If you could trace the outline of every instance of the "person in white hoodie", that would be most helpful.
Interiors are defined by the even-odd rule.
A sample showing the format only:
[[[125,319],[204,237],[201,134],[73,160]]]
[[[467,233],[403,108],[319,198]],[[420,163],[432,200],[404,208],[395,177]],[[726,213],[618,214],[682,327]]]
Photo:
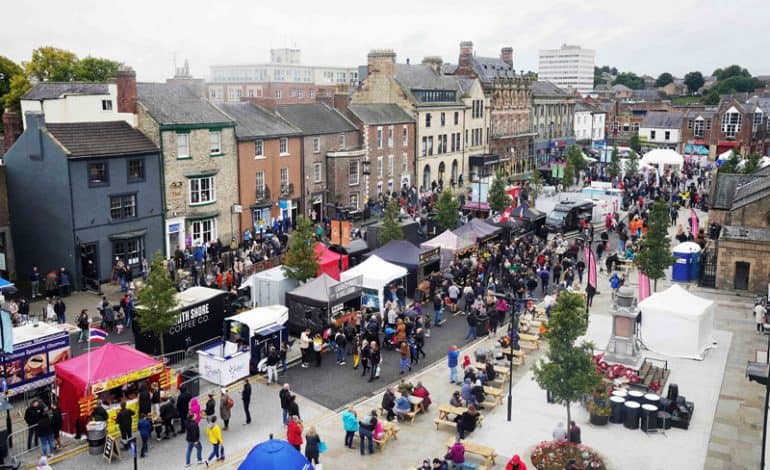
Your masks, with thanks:
[[[306,368],[308,367],[309,357],[309,349],[311,344],[310,331],[311,330],[307,329],[302,332],[299,340],[302,359],[301,367]]]

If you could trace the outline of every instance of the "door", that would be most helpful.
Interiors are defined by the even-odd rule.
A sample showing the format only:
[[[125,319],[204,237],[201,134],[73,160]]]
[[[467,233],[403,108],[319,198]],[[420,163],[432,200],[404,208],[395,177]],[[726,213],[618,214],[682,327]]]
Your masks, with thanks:
[[[735,262],[734,288],[737,290],[748,290],[749,283],[750,263],[746,262]]]
[[[80,263],[81,261],[80,271],[82,278],[82,282],[81,286],[90,289],[97,291],[99,290],[99,284],[100,274],[98,259],[98,242],[80,244]]]

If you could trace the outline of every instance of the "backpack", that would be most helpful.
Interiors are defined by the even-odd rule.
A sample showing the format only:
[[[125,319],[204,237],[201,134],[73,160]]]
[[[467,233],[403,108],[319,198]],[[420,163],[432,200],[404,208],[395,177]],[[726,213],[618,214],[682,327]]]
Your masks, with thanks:
[[[232,398],[228,395],[226,401],[226,407],[229,409],[233,408],[234,404],[234,402]]]

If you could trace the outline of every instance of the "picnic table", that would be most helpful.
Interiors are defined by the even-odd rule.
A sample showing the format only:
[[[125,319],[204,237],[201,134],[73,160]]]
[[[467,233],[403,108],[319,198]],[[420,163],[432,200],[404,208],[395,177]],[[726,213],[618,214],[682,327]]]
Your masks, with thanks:
[[[497,365],[493,365],[493,370],[497,373],[499,377],[507,378],[509,374],[509,369],[506,367]],[[471,367],[480,370],[485,370],[485,364],[481,363],[471,363]]]
[[[422,413],[425,411],[424,406],[424,399],[425,398],[412,395],[410,395],[409,398],[410,403],[412,404],[414,408],[414,412],[417,412]]]
[[[382,423],[383,430],[383,434],[380,439],[373,439],[373,441],[382,451],[391,439],[396,440],[399,438],[397,436],[400,429],[392,422],[382,419],[378,418],[378,421]],[[357,432],[353,434],[354,440],[360,438]],[[357,412],[358,416],[361,416],[361,414]]]
[[[533,334],[523,334],[523,333],[519,335],[520,340],[519,343],[522,349],[531,349],[535,350],[539,349],[539,335]]]
[[[493,448],[479,444],[466,440],[460,440],[465,449],[465,452],[480,456],[483,460],[486,466],[491,467],[495,462],[496,452]],[[446,445],[448,450],[455,444],[455,437],[450,437],[447,441]]]
[[[450,415],[460,416],[468,409],[465,407],[458,407],[447,404],[440,404],[438,407],[438,417],[434,421],[436,425],[436,429],[438,430],[440,425],[444,424],[454,428],[456,426],[456,422],[450,418]],[[483,415],[479,414],[478,419],[478,426],[481,427],[483,418]]]
[[[495,405],[499,405],[502,401],[503,393],[502,389],[494,387],[488,386],[484,386],[483,389],[485,394],[493,398]]]

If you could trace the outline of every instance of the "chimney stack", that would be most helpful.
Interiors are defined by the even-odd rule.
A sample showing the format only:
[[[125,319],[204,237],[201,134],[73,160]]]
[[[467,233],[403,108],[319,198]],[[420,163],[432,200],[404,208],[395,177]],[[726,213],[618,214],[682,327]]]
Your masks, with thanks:
[[[429,65],[433,70],[436,74],[441,75],[442,59],[440,56],[427,56],[423,58],[422,65]]]
[[[456,72],[457,75],[461,75],[468,76],[473,74],[472,66],[471,61],[473,54],[473,43],[470,41],[461,41],[460,44],[460,51],[458,59],[458,66]]]
[[[131,67],[123,66],[117,71],[116,79],[117,89],[117,110],[121,113],[136,113],[137,88],[136,79],[136,73]]]
[[[372,75],[374,73],[380,73],[386,76],[392,77],[394,74],[396,55],[394,51],[390,49],[372,49],[367,56],[367,71],[368,75]]]
[[[5,151],[9,150],[22,132],[22,126],[20,113],[9,108],[5,108],[2,118],[4,130],[4,135],[3,135]]]
[[[512,67],[513,65],[513,48],[509,46],[508,46],[501,48],[501,53],[500,58],[503,62]]]

